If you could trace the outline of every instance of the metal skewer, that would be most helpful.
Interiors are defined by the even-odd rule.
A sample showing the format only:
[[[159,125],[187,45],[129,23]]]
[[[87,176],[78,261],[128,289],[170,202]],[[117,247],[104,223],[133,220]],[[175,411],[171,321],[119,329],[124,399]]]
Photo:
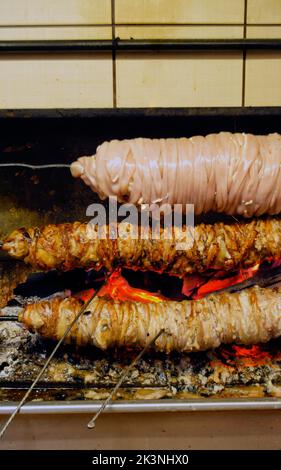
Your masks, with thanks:
[[[97,295],[102,286],[106,283],[111,273],[109,273],[105,278],[99,290],[95,291],[87,302],[83,305],[81,309],[77,315],[70,324],[61,338],[58,342],[48,358],[46,362],[33,382],[21,400],[0,431],[0,438],[2,438],[8,427],[11,423],[26,401],[32,391],[43,375],[60,346],[71,330],[72,328],[78,320],[85,312],[91,303]]]
[[[0,167],[21,167],[30,169],[35,170],[47,169],[52,168],[70,168],[70,165],[68,164],[49,164],[35,165],[23,163],[2,163],[1,162]]]
[[[113,398],[117,391],[120,387],[125,379],[128,375],[128,374],[133,368],[145,353],[150,346],[157,340],[164,331],[164,329],[161,329],[149,342],[143,349],[135,358],[129,366],[127,366],[121,375],[120,378],[110,394],[107,398],[102,404],[99,410],[98,411],[90,421],[87,426],[90,429],[94,428],[95,426],[96,421],[100,415]]]
[[[14,315],[1,315],[1,312],[0,314],[0,322],[13,321],[18,321],[18,316]]]

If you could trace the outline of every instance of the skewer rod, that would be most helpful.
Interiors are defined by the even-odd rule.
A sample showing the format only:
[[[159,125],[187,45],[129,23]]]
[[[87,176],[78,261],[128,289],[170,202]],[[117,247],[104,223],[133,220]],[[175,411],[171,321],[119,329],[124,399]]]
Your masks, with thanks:
[[[18,321],[18,316],[14,315],[0,315],[0,322],[7,321]]]

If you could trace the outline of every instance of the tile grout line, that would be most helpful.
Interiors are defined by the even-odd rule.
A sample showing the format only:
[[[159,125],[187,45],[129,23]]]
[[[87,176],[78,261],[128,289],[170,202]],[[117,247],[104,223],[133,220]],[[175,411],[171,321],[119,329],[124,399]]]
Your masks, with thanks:
[[[247,53],[244,49],[243,54],[242,74],[242,102],[241,104],[243,108],[245,105],[245,91],[246,71],[246,55]],[[244,0],[244,16],[243,35],[243,39],[246,39],[247,37],[247,0]]]
[[[129,26],[152,27],[182,27],[187,26],[210,27],[239,27],[244,26],[244,23],[125,23],[119,22],[121,23],[114,23],[115,26]],[[71,23],[45,24],[39,23],[37,24],[0,24],[0,29],[11,28],[18,28],[22,29],[27,28],[48,28],[73,27],[77,28],[82,27],[108,27],[112,26],[112,23],[83,23],[79,24],[75,23]],[[251,27],[281,27],[281,22],[279,23],[249,23],[248,26]]]
[[[117,108],[117,93],[116,88],[117,90],[116,77],[116,51],[114,47],[112,49],[112,75],[113,85],[112,83],[113,89],[113,108]],[[116,40],[115,31],[115,0],[111,0],[111,19],[112,39],[112,43],[115,44],[115,38]]]

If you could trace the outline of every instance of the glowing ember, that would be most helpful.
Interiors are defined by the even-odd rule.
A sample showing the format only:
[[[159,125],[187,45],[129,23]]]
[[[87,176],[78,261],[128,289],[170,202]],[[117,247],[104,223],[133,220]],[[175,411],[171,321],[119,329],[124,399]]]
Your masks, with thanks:
[[[206,278],[201,275],[197,274],[195,275],[191,274],[184,277],[183,281],[182,294],[183,294],[188,297],[191,297],[195,289],[198,289],[202,284],[206,283]]]
[[[233,344],[229,350],[229,348],[225,348],[219,352],[225,359],[231,363],[236,362],[241,362],[244,366],[249,367],[260,365],[264,365],[270,361],[271,361],[271,357],[268,351],[263,350],[260,345],[254,345],[250,347],[246,347],[240,346]]]
[[[281,260],[272,260],[267,264],[263,263],[261,266],[258,262],[255,266],[245,269],[241,269],[232,274],[228,272],[220,270],[208,271],[202,274],[190,274],[186,275],[181,288],[177,278],[171,275],[169,279],[159,277],[159,279],[143,275],[138,281],[138,288],[132,287],[122,275],[120,269],[113,272],[106,284],[100,291],[99,296],[106,296],[115,300],[128,301],[134,301],[147,303],[160,302],[168,298],[175,300],[183,300],[184,296],[191,299],[200,299],[214,292],[218,292],[230,287],[240,284],[255,276],[258,271],[263,276],[267,276],[271,273],[276,277],[272,270],[280,268]],[[93,288],[75,295],[85,301],[89,300],[94,291]],[[161,294],[152,292],[159,290]],[[126,274],[130,277],[130,271]],[[177,284],[174,280],[177,279]]]
[[[74,297],[81,299],[85,303],[90,300],[90,299],[93,295],[95,291],[96,290],[91,288],[80,292],[74,295]]]
[[[108,296],[113,299],[124,301],[133,301],[147,303],[158,303],[166,299],[159,294],[155,294],[148,291],[137,288],[131,287],[118,270],[114,272],[110,277],[106,285],[102,287],[100,291],[99,296]]]
[[[109,297],[116,300],[127,301],[133,301],[145,303],[157,303],[165,300],[165,297],[158,294],[137,288],[131,287],[124,277],[121,274],[120,270],[119,270],[112,273],[107,282],[100,290],[98,294],[99,297]],[[76,297],[86,302],[90,299],[94,292],[94,288],[77,293]]]
[[[191,297],[194,299],[199,299],[204,297],[212,292],[221,290],[235,285],[241,283],[254,276],[258,270],[260,265],[256,264],[255,266],[247,269],[241,269],[238,273],[233,276],[225,278],[218,278],[221,274],[221,272],[218,273],[209,280],[202,285],[200,285],[196,293]]]

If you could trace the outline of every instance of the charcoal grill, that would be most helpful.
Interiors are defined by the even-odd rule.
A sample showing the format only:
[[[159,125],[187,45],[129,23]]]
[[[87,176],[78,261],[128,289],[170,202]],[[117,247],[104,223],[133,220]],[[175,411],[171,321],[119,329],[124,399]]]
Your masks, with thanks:
[[[69,164],[80,155],[95,153],[96,147],[104,140],[128,138],[140,136],[153,137],[180,137],[221,131],[262,133],[281,132],[281,107],[275,108],[143,109],[83,110],[40,110],[0,111],[1,130],[0,163],[27,163],[31,165],[54,164]],[[108,411],[141,411],[255,409],[281,408],[281,340],[276,340],[260,347],[256,359],[252,359],[246,348],[238,354],[234,346],[222,347],[214,351],[192,354],[174,354],[168,357],[155,353],[144,357],[119,390],[116,401],[108,407]],[[74,180],[66,167],[48,168],[40,170],[9,166],[0,168],[0,192],[1,210],[0,240],[16,227],[79,220],[87,220],[86,207],[99,199],[80,181]],[[22,408],[22,413],[77,412],[95,411],[99,405],[99,400],[105,398],[116,383],[121,370],[134,358],[134,353],[126,351],[102,352],[95,350],[80,350],[64,345],[31,397],[31,401]],[[0,323],[0,413],[10,413],[38,372],[54,343],[28,332],[16,322]],[[9,260],[2,254],[0,258],[0,286],[3,306],[17,284],[25,283],[25,296],[31,296],[33,287],[39,283],[42,295],[46,295],[51,284],[62,283],[59,290],[69,282],[81,283],[81,274],[66,275],[65,279],[54,278],[54,274],[46,274],[39,279],[30,276],[30,269],[20,263]],[[2,314],[13,315],[17,312],[17,304],[12,300],[9,308],[3,310]],[[18,288],[17,295],[23,295],[23,291]]]

